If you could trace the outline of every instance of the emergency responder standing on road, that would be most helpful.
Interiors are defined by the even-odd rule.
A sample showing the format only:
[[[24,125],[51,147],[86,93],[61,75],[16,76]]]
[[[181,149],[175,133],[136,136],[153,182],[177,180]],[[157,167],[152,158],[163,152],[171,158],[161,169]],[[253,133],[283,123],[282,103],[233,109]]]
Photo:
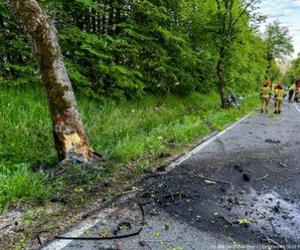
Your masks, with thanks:
[[[294,98],[295,102],[299,103],[300,99],[300,79],[296,81],[295,88],[295,94]]]
[[[265,112],[268,113],[268,109],[271,96],[271,86],[270,88],[271,82],[268,80],[266,80],[266,81],[260,92],[261,104],[261,113]]]
[[[282,109],[283,100],[285,96],[285,94],[284,90],[283,85],[278,83],[275,88],[275,112],[273,113],[278,114],[280,114]]]

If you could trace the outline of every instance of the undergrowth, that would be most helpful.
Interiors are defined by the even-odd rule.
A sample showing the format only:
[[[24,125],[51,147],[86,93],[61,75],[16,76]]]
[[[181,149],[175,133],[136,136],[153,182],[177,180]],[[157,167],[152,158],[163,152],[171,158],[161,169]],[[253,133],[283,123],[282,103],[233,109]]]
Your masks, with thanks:
[[[257,105],[258,101],[256,96],[247,97],[242,101],[240,110],[232,109],[224,110],[220,108],[218,95],[214,93],[207,95],[194,92],[187,96],[181,97],[172,95],[161,97],[146,96],[139,100],[120,103],[102,103],[79,97],[79,107],[83,117],[84,124],[94,149],[103,154],[117,164],[129,164],[134,161],[138,162],[134,167],[138,169],[145,169],[150,166],[152,160],[161,156],[173,154],[178,151],[189,142],[207,135],[215,130],[221,130],[230,123],[238,119]],[[48,109],[46,97],[42,89],[6,89],[2,87],[0,94],[0,208],[10,203],[26,198],[35,201],[43,201],[49,197],[52,184],[44,181],[43,174],[34,172],[32,167],[42,162],[52,167],[57,160],[53,142],[50,115]]]

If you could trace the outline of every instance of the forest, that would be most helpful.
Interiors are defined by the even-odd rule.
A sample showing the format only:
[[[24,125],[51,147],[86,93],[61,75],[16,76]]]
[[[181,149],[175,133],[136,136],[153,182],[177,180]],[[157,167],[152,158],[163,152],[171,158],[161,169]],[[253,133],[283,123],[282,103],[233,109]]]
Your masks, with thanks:
[[[193,91],[205,92],[218,90],[217,84],[218,78],[216,68],[219,60],[222,56],[222,77],[226,83],[226,88],[245,93],[250,92],[257,87],[257,83],[264,80],[267,64],[270,64],[271,71],[267,77],[273,80],[278,76],[278,69],[275,64],[275,59],[267,55],[267,41],[259,35],[258,25],[262,17],[258,16],[253,17],[250,12],[239,15],[245,8],[240,1],[231,6],[227,6],[229,1],[220,1],[222,5],[219,9],[214,1],[87,1],[83,0],[74,2],[66,1],[40,1],[42,6],[56,26],[60,37],[60,43],[70,77],[75,89],[82,95],[101,100],[111,99],[116,100],[126,100],[139,98],[146,93],[160,95],[171,93],[185,95]],[[31,52],[31,47],[26,35],[3,1],[1,5],[1,75],[1,81],[7,86],[17,87],[40,84],[36,75],[37,66]],[[228,36],[226,41],[223,34]],[[252,1],[254,6],[256,1]]]
[[[285,72],[280,65],[294,50],[288,29],[276,21],[268,24],[263,32],[260,27],[267,19],[259,11],[259,0],[73,0],[41,0],[37,2],[56,28],[59,39],[59,44],[68,75],[76,96],[84,127],[94,151],[105,158],[105,163],[97,173],[91,168],[75,164],[66,170],[62,165],[57,165],[62,156],[56,151],[51,124],[51,116],[43,83],[45,79],[40,75],[42,67],[36,59],[32,37],[24,27],[24,16],[13,10],[18,1],[0,1],[0,194],[0,210],[4,212],[13,209],[25,210],[25,231],[32,231],[32,221],[51,215],[58,221],[60,217],[49,208],[49,215],[37,209],[42,206],[51,207],[48,203],[60,201],[71,204],[63,216],[69,216],[94,198],[95,191],[106,197],[112,197],[121,189],[125,189],[138,176],[155,166],[166,164],[170,157],[184,152],[210,133],[221,130],[259,105],[258,91],[267,78],[273,82],[281,81],[288,86],[297,80],[300,74],[300,59],[294,59]],[[32,240],[33,234],[18,233],[9,244],[16,244],[21,247]],[[233,93],[241,97],[239,109],[230,108],[227,97]]]

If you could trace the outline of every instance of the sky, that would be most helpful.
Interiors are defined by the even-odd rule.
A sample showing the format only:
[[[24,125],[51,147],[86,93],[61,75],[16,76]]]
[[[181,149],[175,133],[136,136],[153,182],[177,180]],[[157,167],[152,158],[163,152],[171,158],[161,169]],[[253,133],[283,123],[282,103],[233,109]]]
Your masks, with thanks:
[[[262,0],[262,3],[260,5],[260,12],[264,15],[268,16],[267,23],[269,23],[275,20],[279,20],[282,25],[288,27],[290,32],[291,37],[293,38],[293,42],[295,51],[293,55],[295,58],[299,52],[300,54],[300,0]]]

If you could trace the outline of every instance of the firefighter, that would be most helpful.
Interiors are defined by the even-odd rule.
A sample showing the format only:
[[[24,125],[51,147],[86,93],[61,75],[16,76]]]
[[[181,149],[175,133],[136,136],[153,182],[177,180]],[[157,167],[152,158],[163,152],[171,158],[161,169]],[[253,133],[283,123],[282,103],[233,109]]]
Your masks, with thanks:
[[[300,79],[296,81],[295,88],[295,92],[294,99],[296,103],[297,101],[297,104],[300,100]]]
[[[266,80],[266,81],[262,88],[260,92],[261,104],[261,113],[265,112],[268,113],[268,109],[271,96],[271,86],[270,88],[271,82],[268,80]]]
[[[283,100],[285,96],[284,88],[283,88],[282,84],[277,84],[275,88],[275,112],[273,113],[278,114],[282,113],[281,112]]]

